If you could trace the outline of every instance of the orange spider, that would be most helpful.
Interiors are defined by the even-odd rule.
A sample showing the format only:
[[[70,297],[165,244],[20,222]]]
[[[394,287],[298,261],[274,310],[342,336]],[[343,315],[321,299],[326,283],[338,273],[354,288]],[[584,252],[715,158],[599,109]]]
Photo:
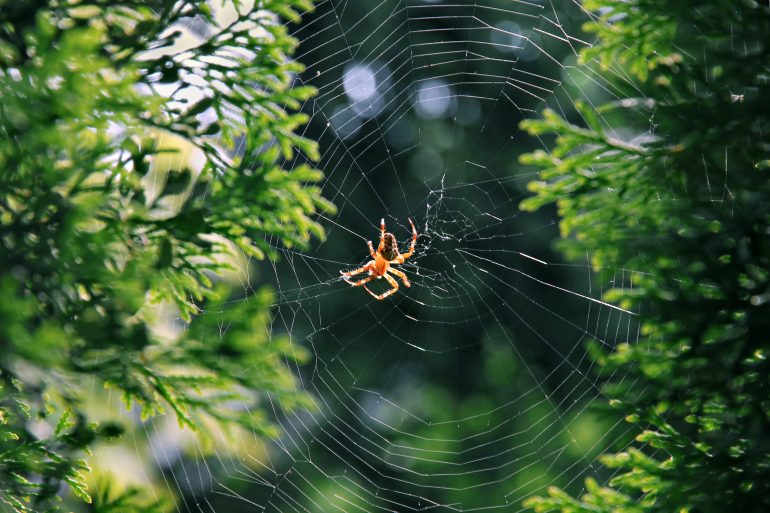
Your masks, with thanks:
[[[396,264],[401,264],[413,254],[418,235],[413,222],[409,219],[413,236],[408,253],[400,254],[395,236],[391,233],[385,231],[385,220],[381,219],[381,236],[376,252],[371,241],[368,241],[369,250],[373,259],[360,268],[346,272],[340,271],[346,282],[353,286],[364,286],[368,293],[380,301],[398,291],[399,287],[398,283],[389,273],[394,274],[400,278],[406,287],[410,287],[411,285],[405,273],[392,267]],[[386,278],[392,288],[379,295],[374,294],[364,285],[373,279]],[[356,282],[350,282],[348,278],[368,271],[369,275],[365,278]]]

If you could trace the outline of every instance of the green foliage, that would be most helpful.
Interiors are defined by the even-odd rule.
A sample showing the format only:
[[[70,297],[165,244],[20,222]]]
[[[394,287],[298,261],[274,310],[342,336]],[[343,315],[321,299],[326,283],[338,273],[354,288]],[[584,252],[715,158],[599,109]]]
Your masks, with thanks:
[[[311,399],[296,387],[286,359],[305,360],[308,354],[289,340],[269,336],[271,292],[260,289],[247,301],[225,306],[230,291],[215,279],[232,270],[233,257],[243,252],[254,258],[276,257],[275,244],[306,247],[312,236],[325,236],[313,215],[334,210],[314,184],[323,176],[309,164],[300,162],[291,169],[284,163],[298,156],[305,162],[318,158],[315,144],[294,132],[307,118],[295,111],[315,90],[290,85],[300,66],[289,57],[297,44],[277,16],[295,20],[312,5],[306,0],[260,1],[260,9],[248,9],[235,0],[236,16],[220,23],[208,4],[199,1],[155,0],[148,2],[48,1],[0,3],[0,295],[0,504],[15,511],[55,510],[63,485],[88,502],[83,452],[101,440],[117,437],[124,427],[108,422],[97,425],[82,410],[93,379],[119,391],[128,405],[138,405],[146,416],[173,411],[182,425],[205,431],[206,425],[243,425],[269,436],[277,433],[260,404],[268,394],[286,408],[313,406]],[[154,328],[161,323],[155,302],[173,302],[189,326],[181,333],[163,337]],[[130,511],[142,504],[134,491],[99,496],[96,511]],[[208,24],[208,36],[196,38],[181,30],[192,22]],[[219,337],[205,336],[223,316],[231,327]],[[202,306],[221,315],[195,317]]]
[[[11,379],[8,372],[2,372],[3,383],[0,387],[0,462],[3,479],[0,483],[0,505],[9,507],[18,512],[37,511],[35,505],[29,503],[31,497],[47,497],[57,493],[60,483],[65,482],[78,497],[90,502],[84,481],[84,472],[89,469],[84,460],[74,455],[86,448],[98,437],[114,431],[114,426],[108,425],[98,429],[95,425],[87,424],[83,416],[66,409],[61,413],[55,413],[49,404],[42,407],[40,402],[31,403],[30,399],[38,399],[39,391],[28,390],[20,379]],[[52,434],[46,437],[36,436],[23,427],[49,417],[55,428]],[[41,475],[41,481],[34,478]]]
[[[90,507],[90,511],[94,513],[162,513],[168,510],[168,505],[165,501],[154,498],[150,498],[141,489],[133,487],[119,493],[114,491],[109,480],[99,484],[99,488]]]
[[[601,17],[585,27],[598,35],[599,42],[581,57],[603,69],[636,74],[638,97],[591,108],[578,104],[581,127],[548,110],[541,119],[522,123],[531,134],[556,134],[556,148],[550,153],[539,151],[522,157],[522,162],[542,168],[540,180],[529,185],[535,195],[521,205],[530,210],[556,203],[561,217],[562,249],[575,260],[589,254],[595,268],[636,269],[631,281],[608,292],[605,299],[640,312],[643,333],[638,343],[622,345],[612,354],[599,355],[612,403],[642,428],[635,447],[603,458],[605,464],[619,471],[606,489],[589,480],[584,495],[577,500],[557,489],[527,503],[537,511],[589,512],[760,511],[770,510],[770,343],[770,187],[766,163],[769,157],[770,104],[768,98],[770,7],[753,2],[596,1],[586,2],[587,8],[600,9]],[[615,131],[641,117],[653,130],[634,139]]]

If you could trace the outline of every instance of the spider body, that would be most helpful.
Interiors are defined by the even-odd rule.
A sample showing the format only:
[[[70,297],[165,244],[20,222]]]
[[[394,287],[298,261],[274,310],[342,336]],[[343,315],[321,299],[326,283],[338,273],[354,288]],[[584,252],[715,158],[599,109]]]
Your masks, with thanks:
[[[395,236],[391,233],[385,231],[385,220],[381,219],[380,241],[375,252],[372,242],[368,241],[369,252],[373,259],[363,266],[355,270],[346,272],[340,271],[344,279],[352,286],[363,286],[366,291],[376,299],[381,300],[395,293],[399,288],[398,282],[390,275],[392,274],[400,278],[406,287],[410,287],[411,285],[405,273],[392,267],[394,265],[401,264],[413,254],[418,234],[413,222],[409,219],[413,236],[408,253],[400,254]],[[388,281],[392,288],[381,294],[375,294],[368,289],[365,284],[374,279],[384,278]],[[350,281],[349,277],[368,272],[368,276],[358,281]]]

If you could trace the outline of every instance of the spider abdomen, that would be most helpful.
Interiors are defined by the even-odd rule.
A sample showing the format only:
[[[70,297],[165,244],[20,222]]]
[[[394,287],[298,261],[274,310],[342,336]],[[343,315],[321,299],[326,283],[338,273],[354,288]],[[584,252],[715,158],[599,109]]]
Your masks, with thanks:
[[[397,241],[394,235],[390,233],[385,233],[382,241],[383,247],[381,251],[382,257],[389,261],[394,260],[398,255]]]

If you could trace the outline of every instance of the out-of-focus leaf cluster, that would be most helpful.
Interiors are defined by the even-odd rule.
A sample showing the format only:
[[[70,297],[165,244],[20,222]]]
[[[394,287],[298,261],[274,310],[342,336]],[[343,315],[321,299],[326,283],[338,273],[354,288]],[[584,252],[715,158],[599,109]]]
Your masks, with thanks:
[[[770,115],[770,39],[770,6],[754,2],[684,2],[595,0],[585,5],[601,14],[587,26],[600,40],[581,57],[606,72],[636,75],[636,96],[591,108],[578,104],[577,123],[546,110],[542,118],[522,123],[531,134],[556,134],[555,150],[524,155],[521,162],[541,168],[541,180],[529,184],[535,195],[522,203],[526,210],[556,203],[561,217],[562,249],[575,260],[589,255],[595,268],[635,269],[631,283],[616,284],[605,299],[639,312],[643,327],[639,343],[622,345],[612,354],[595,353],[609,379],[607,392],[628,420],[641,426],[637,447],[603,458],[618,473],[606,488],[590,480],[579,500],[557,489],[527,503],[537,511],[587,512],[758,511],[770,510],[770,342],[770,180],[768,174]],[[629,137],[629,127],[640,117],[646,121],[637,137]]]
[[[234,1],[231,18],[218,17],[208,3],[193,1],[118,2],[55,0],[2,3],[0,14],[0,374],[0,503],[17,511],[42,511],[57,507],[58,495],[67,488],[90,502],[83,479],[82,451],[98,441],[120,435],[121,425],[89,422],[82,408],[93,379],[119,391],[128,405],[138,405],[146,416],[172,410],[184,426],[205,429],[207,422],[242,425],[271,436],[276,430],[259,404],[269,395],[286,408],[312,406],[310,398],[296,387],[286,359],[305,361],[307,353],[287,340],[269,334],[271,293],[260,289],[247,301],[228,305],[229,290],[216,278],[231,270],[234,255],[275,256],[277,246],[306,246],[312,236],[325,236],[315,214],[334,210],[315,184],[323,177],[310,163],[318,156],[314,143],[294,133],[307,119],[295,111],[315,90],[291,85],[300,65],[289,58],[296,44],[278,16],[294,20],[312,5],[306,0],[262,1],[258,10]],[[188,328],[171,338],[158,336],[151,327],[159,322],[153,302],[174,303]],[[206,336],[214,320],[195,316],[203,304],[227,317],[231,327],[218,337]],[[128,510],[134,491],[99,498],[100,511]],[[179,27],[203,27],[195,38]]]

